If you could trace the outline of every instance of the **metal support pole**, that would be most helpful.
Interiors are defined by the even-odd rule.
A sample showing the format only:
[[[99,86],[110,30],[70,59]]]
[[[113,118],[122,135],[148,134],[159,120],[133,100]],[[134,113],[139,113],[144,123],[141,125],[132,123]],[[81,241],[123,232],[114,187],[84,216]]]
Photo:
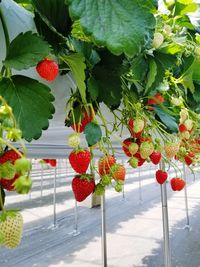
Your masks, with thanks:
[[[56,226],[56,183],[57,173],[57,169],[58,168],[54,167],[54,186],[53,201],[53,224],[55,228]]]
[[[169,237],[169,229],[168,212],[167,195],[166,181],[165,183],[161,185],[161,193],[162,211],[163,228],[163,232],[164,250],[164,261],[165,267],[171,267],[171,255]],[[160,165],[160,169],[164,170],[165,166],[163,161]]]
[[[29,200],[31,200],[31,193],[32,187],[31,190],[29,192]],[[31,165],[33,169],[33,159],[31,159]],[[31,172],[32,174],[32,169]]]
[[[71,232],[67,234],[71,235],[74,236],[74,237],[79,235],[80,233],[79,229],[78,228],[78,209],[77,202],[75,199],[74,212],[74,230]]]
[[[187,184],[186,171],[185,164],[183,164],[183,178],[184,178],[186,185],[185,183],[184,192],[185,203],[186,219],[186,224],[184,228],[190,230],[190,222],[189,218],[188,203],[187,188]]]
[[[141,178],[140,167],[138,167],[138,175],[139,189],[139,200],[141,204],[142,201],[142,187]]]
[[[125,200],[125,179],[123,184],[122,191],[122,200]],[[122,161],[123,167],[124,165],[124,161]]]
[[[40,188],[41,186],[40,190],[41,189],[40,194],[41,200],[43,196],[43,184],[44,170],[44,165],[45,164],[41,163],[41,179]]]
[[[107,249],[106,232],[106,217],[105,200],[105,194],[101,196],[101,224],[102,222],[101,227],[101,232],[102,236],[101,240],[102,246],[102,267],[107,267]]]

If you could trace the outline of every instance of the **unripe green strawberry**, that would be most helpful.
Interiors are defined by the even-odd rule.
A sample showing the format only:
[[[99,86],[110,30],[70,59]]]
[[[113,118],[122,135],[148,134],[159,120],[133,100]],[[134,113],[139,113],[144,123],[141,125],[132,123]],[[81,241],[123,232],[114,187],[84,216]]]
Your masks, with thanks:
[[[107,186],[110,184],[111,184],[111,177],[108,175],[103,175],[101,178],[101,184]]]
[[[181,104],[183,103],[182,100],[180,98],[172,97],[171,96],[171,101],[170,101],[172,105],[177,106],[183,105]]]
[[[173,142],[169,142],[164,145],[164,149],[166,156],[168,159],[172,159],[178,152],[180,144],[178,143]]]
[[[152,142],[143,142],[140,146],[140,154],[143,159],[146,159],[152,154],[154,150],[154,146]]]
[[[117,181],[114,187],[115,191],[118,192],[122,192],[124,183],[121,181]]]
[[[80,134],[78,133],[73,133],[69,135],[68,140],[68,145],[73,148],[75,148],[79,146],[81,140],[80,139]]]
[[[98,196],[100,196],[104,194],[105,192],[105,186],[100,183],[99,183],[97,184],[96,184],[94,193]]]
[[[10,141],[15,141],[19,140],[22,136],[22,134],[21,130],[20,130],[16,128],[13,128],[9,130],[7,134],[7,139],[12,140]]]
[[[3,105],[1,106],[0,107],[0,117],[5,117],[3,118],[10,116],[12,113],[12,108],[7,105]]]
[[[186,119],[184,122],[184,124],[189,132],[190,131],[191,131],[193,127],[193,121],[190,119]]]
[[[172,31],[171,26],[166,24],[165,26],[164,24],[164,32],[168,35],[170,35]]]
[[[189,131],[185,131],[182,133],[180,133],[180,139],[189,140],[190,136],[190,135]]]
[[[180,147],[179,151],[177,152],[181,155],[179,156],[185,156],[187,153],[187,151],[185,147]]]
[[[131,157],[129,161],[128,161],[131,167],[136,168],[138,167],[138,159],[136,157],[132,157],[132,159]]]
[[[162,44],[164,40],[164,38],[162,34],[158,32],[156,32],[155,34],[154,32],[154,37],[152,45],[155,49],[158,49]]]
[[[22,215],[18,212],[12,212],[8,211],[7,213],[3,212],[0,217],[0,232],[3,238],[3,246],[5,246],[7,248],[15,248],[20,244],[22,236],[23,224],[23,220]]]
[[[188,111],[184,108],[185,109],[181,109],[179,116],[180,114],[180,123],[184,123],[184,122],[188,117]]]
[[[26,176],[21,176],[14,182],[13,186],[14,184],[14,189],[15,189],[17,193],[22,194],[27,194],[30,190],[32,186],[32,179],[31,181],[30,177]]]
[[[200,57],[200,47],[198,46],[197,46],[194,51],[195,55],[198,57]]]
[[[144,129],[145,124],[144,120],[136,118],[134,122],[134,125],[133,130],[136,134],[140,132]]]
[[[132,155],[136,154],[139,148],[138,144],[136,143],[131,143],[128,147],[128,149],[131,154]]]
[[[32,165],[30,160],[25,158],[26,157],[22,157],[22,158],[16,160],[14,164],[15,168],[18,173],[22,173],[23,174],[30,171],[32,169]]]

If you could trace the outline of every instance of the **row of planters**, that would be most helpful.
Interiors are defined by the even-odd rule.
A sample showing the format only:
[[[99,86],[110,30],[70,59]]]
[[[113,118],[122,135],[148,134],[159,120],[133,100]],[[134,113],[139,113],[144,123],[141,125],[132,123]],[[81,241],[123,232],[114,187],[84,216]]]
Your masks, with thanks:
[[[161,13],[156,0],[129,1],[121,0],[119,4],[113,0],[106,4],[97,0],[44,0],[10,1],[10,8],[14,10],[17,2],[21,7],[21,17],[25,8],[29,10],[29,18],[34,19],[36,33],[30,31],[21,33],[11,40],[8,26],[10,18],[6,10],[5,0],[0,2],[0,19],[5,38],[6,50],[0,76],[0,94],[1,98],[0,117],[1,136],[0,179],[1,190],[0,241],[3,246],[13,248],[20,244],[22,229],[22,219],[19,212],[4,210],[5,190],[12,190],[21,194],[28,193],[31,187],[30,171],[31,167],[30,161],[26,159],[26,149],[23,143],[24,139],[29,142],[40,137],[43,129],[47,129],[55,111],[53,103],[54,97],[49,86],[27,76],[12,73],[33,67],[40,78],[50,83],[70,72],[76,82],[77,87],[72,89],[65,106],[66,114],[65,125],[72,129],[67,141],[72,150],[69,156],[70,164],[76,173],[72,183],[72,190],[77,201],[82,201],[93,192],[98,195],[104,194],[107,187],[111,186],[119,193],[122,189],[126,173],[125,167],[117,161],[112,141],[118,142],[133,171],[147,162],[157,165],[163,160],[169,171],[172,167],[177,175],[170,178],[172,190],[183,190],[185,183],[176,162],[182,162],[191,168],[199,164],[200,146],[199,108],[200,98],[200,37],[197,25],[192,22],[190,15],[198,9],[198,5],[191,0],[164,1],[166,13]],[[155,178],[160,185],[168,179],[168,173],[160,168],[155,174]],[[96,168],[92,157],[98,148],[102,155]],[[20,144],[21,148],[13,148],[13,142]],[[86,139],[87,147],[83,145],[82,139]]]

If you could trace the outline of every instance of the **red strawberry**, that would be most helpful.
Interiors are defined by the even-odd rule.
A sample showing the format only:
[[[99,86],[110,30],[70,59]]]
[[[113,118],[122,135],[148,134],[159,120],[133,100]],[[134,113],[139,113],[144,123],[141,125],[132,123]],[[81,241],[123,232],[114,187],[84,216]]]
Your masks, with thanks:
[[[138,165],[139,167],[143,165],[146,160],[142,158],[139,152],[138,152],[133,156],[138,159]]]
[[[139,146],[144,142],[153,142],[153,141],[151,136],[142,136],[144,137],[140,137],[137,141],[137,143]]]
[[[87,170],[90,163],[91,157],[91,153],[87,150],[75,150],[71,152],[69,156],[69,161],[73,169],[78,173],[82,174],[86,173]]]
[[[192,164],[195,156],[195,154],[191,152],[189,152],[184,158],[185,163],[189,166]]]
[[[150,159],[152,163],[156,165],[159,164],[160,161],[162,156],[161,157],[161,153],[157,151],[155,151],[150,155]]]
[[[41,61],[37,64],[36,69],[39,75],[43,78],[48,81],[53,81],[57,77],[59,70],[58,64],[53,60],[47,58]]]
[[[16,174],[13,179],[9,179],[9,180],[1,178],[0,179],[0,183],[2,187],[8,191],[14,191],[14,182],[20,177],[18,176],[20,175]]]
[[[5,152],[0,158],[0,165],[8,161],[9,161],[13,164],[14,164],[16,160],[20,158],[19,154],[17,153],[13,150],[9,150]],[[13,178],[8,180],[9,179],[0,178],[0,183],[4,189],[8,190],[9,191],[14,191],[14,186],[13,184],[19,176],[17,173]]]
[[[145,125],[145,121],[142,119],[138,119],[140,118],[132,119],[133,118],[129,119],[128,123],[128,127],[131,134],[134,138],[138,138],[142,135]]]
[[[171,187],[173,191],[181,191],[185,186],[185,181],[181,178],[172,178],[170,182],[171,183]]]
[[[56,159],[51,159],[50,158],[49,163],[52,167],[56,167],[57,163]]]
[[[187,131],[187,126],[186,128],[185,124],[180,124],[179,127],[179,132],[182,133],[186,131]]]
[[[153,98],[149,98],[147,103],[148,107],[149,105],[148,110],[152,111],[150,110],[153,110],[153,107],[150,105],[155,105],[163,103],[165,100],[163,96],[159,93],[157,93]]]
[[[129,157],[130,157],[137,153],[138,149],[139,148],[137,143],[134,143],[134,139],[132,138],[128,138],[124,140],[123,143],[122,148],[125,154]]]
[[[44,162],[51,165],[52,167],[56,167],[57,162],[56,159],[43,159],[43,163]]]
[[[44,163],[48,163],[47,164],[49,163],[49,159],[42,159]]]
[[[79,202],[81,202],[85,200],[90,194],[92,194],[95,188],[95,183],[94,178],[90,175],[78,175],[74,177],[72,181],[72,188],[74,195],[75,199]]]
[[[83,115],[83,117],[80,123],[76,123],[74,126],[73,122],[71,126],[77,133],[80,133],[84,131],[86,125],[92,121],[93,117],[91,111],[89,114],[85,111]]]
[[[110,168],[116,163],[116,160],[114,156],[112,155],[107,155],[103,156],[103,157],[99,159],[98,164],[98,168],[100,176],[107,174],[111,173],[110,172]]]
[[[156,173],[156,179],[159,184],[162,184],[167,180],[168,176],[167,172],[166,172],[162,170],[157,170]]]
[[[125,167],[123,165],[119,164],[114,164],[111,168],[111,172],[112,176],[115,180],[119,180],[124,181],[126,173]]]

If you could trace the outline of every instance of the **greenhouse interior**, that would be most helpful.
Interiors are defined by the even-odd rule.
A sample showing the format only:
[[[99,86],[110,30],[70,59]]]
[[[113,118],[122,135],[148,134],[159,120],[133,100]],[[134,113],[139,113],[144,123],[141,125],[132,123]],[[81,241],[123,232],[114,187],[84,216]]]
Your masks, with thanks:
[[[10,0],[0,0],[0,267],[108,267],[200,267],[200,217],[198,213],[200,206],[200,0]]]

